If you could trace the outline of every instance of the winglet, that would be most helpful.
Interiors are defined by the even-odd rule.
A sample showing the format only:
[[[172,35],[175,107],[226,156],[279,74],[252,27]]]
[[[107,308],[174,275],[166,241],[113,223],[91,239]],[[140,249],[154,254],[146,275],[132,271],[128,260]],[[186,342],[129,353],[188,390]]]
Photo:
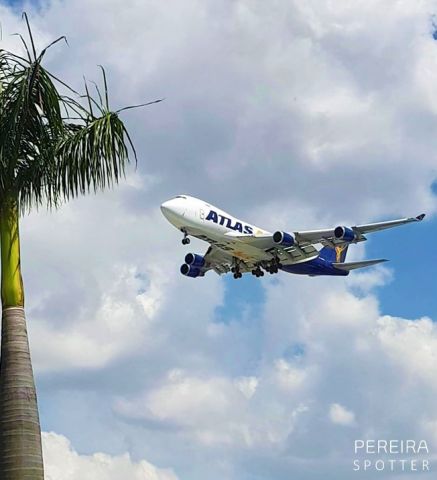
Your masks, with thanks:
[[[425,213],[423,213],[419,215],[416,217],[417,222],[418,221],[422,221],[424,219],[425,215]]]

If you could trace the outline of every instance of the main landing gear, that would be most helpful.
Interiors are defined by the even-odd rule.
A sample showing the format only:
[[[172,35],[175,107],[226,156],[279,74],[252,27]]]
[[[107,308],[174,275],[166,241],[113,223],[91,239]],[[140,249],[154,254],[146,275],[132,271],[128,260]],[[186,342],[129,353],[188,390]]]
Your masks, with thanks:
[[[235,280],[236,279],[242,278],[242,273],[241,273],[238,265],[236,266],[231,268],[231,272],[233,272],[233,276]]]
[[[182,244],[184,245],[188,245],[190,242],[190,238],[189,240],[188,235],[186,231],[184,230],[180,230],[183,232],[184,236],[184,238],[182,240]]]
[[[250,273],[258,278],[264,276],[264,272],[262,268],[269,273],[272,274],[278,273],[279,269],[283,267],[280,261],[277,257],[273,259],[268,263],[263,262],[255,267]],[[240,264],[238,260],[234,259],[234,264],[231,269],[231,273],[232,272],[235,279],[242,278],[242,274],[240,270]]]
[[[263,276],[264,276],[264,272],[261,270],[260,266],[256,266],[258,267],[253,270],[252,271],[252,275],[256,276],[257,278]]]
[[[233,274],[234,279],[238,279],[242,278],[242,274],[240,270],[240,261],[236,258],[234,258],[234,265],[231,267],[231,271]]]
[[[282,265],[277,257],[268,265],[267,264],[266,271],[269,272],[271,274],[279,273],[278,272],[279,268],[282,268]]]

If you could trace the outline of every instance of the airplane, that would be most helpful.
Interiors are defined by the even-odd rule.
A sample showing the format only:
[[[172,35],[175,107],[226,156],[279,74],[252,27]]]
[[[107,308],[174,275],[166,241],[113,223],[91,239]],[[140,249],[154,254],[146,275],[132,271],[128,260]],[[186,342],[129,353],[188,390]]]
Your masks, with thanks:
[[[161,204],[161,211],[168,221],[183,233],[182,245],[190,244],[190,236],[206,241],[211,245],[205,254],[188,253],[185,257],[185,263],[179,268],[183,275],[194,278],[204,276],[207,271],[214,270],[218,275],[232,272],[235,279],[241,278],[244,273],[250,272],[257,277],[263,276],[265,271],[273,275],[280,270],[290,273],[313,276],[346,276],[353,270],[378,264],[388,260],[384,259],[367,260],[352,262],[345,262],[347,252],[349,245],[367,240],[365,234],[423,220],[425,213],[414,217],[349,227],[339,226],[329,229],[287,232],[279,230],[273,233],[241,220],[206,202],[188,195],[179,195]],[[323,245],[319,251],[315,246],[319,244]]]

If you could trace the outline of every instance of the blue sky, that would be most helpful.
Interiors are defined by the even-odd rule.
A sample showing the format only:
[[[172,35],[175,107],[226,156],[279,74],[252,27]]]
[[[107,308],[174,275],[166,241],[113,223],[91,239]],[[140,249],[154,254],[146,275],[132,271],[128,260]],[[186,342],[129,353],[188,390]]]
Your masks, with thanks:
[[[429,218],[419,226],[401,228],[397,231],[383,232],[373,235],[367,249],[367,257],[372,258],[387,258],[391,260],[387,267],[394,271],[394,278],[389,284],[382,287],[379,292],[379,297],[383,311],[394,316],[407,316],[411,318],[418,318],[425,316],[432,318],[437,318],[437,300],[434,294],[433,280],[435,271],[433,266],[437,264],[437,253],[434,240],[437,230],[437,226],[434,218]]]
[[[26,2],[23,0],[2,0],[0,3],[11,6],[14,8],[21,8],[25,6],[26,4],[31,5],[37,5],[40,3],[36,0],[31,0],[30,2]]]
[[[437,330],[437,301],[434,294],[436,211],[435,127],[437,112],[437,45],[432,36],[432,16],[437,10],[436,1],[370,0],[366,2],[276,0],[272,2],[192,0],[186,2],[81,0],[46,3],[43,10],[28,9],[36,41],[41,48],[65,33],[70,46],[58,44],[46,54],[47,67],[79,89],[83,78],[99,79],[99,63],[106,67],[113,105],[120,106],[165,97],[166,101],[146,109],[126,112],[124,117],[137,147],[140,161],[118,188],[100,195],[78,199],[51,213],[40,210],[22,219],[23,269],[30,340],[38,388],[47,475],[55,480],[140,480],[283,480],[294,477],[303,480],[351,480],[354,439],[373,435],[377,438],[426,438],[434,455],[437,450],[436,368]],[[206,200],[243,219],[270,230],[298,230],[357,224],[428,213],[424,222],[370,235],[367,243],[350,248],[349,258],[389,258],[390,263],[342,278],[308,278],[283,274],[238,281],[209,272],[203,279],[182,278],[178,269],[188,251],[202,253],[208,247],[195,239],[188,248],[180,245],[180,234],[162,216],[158,205],[179,193],[187,193]],[[18,10],[2,6],[3,47],[20,49],[18,38],[8,35],[25,29]],[[386,471],[377,478],[392,480],[396,477]]]

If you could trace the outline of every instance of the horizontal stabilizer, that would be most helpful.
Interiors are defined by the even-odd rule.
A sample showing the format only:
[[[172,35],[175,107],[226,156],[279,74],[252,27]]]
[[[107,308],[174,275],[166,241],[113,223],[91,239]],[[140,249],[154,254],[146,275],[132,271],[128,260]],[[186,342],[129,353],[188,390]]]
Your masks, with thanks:
[[[385,259],[375,259],[373,260],[367,260],[355,262],[343,263],[332,263],[333,267],[334,267],[340,270],[350,271],[355,269],[362,268],[388,261]]]

